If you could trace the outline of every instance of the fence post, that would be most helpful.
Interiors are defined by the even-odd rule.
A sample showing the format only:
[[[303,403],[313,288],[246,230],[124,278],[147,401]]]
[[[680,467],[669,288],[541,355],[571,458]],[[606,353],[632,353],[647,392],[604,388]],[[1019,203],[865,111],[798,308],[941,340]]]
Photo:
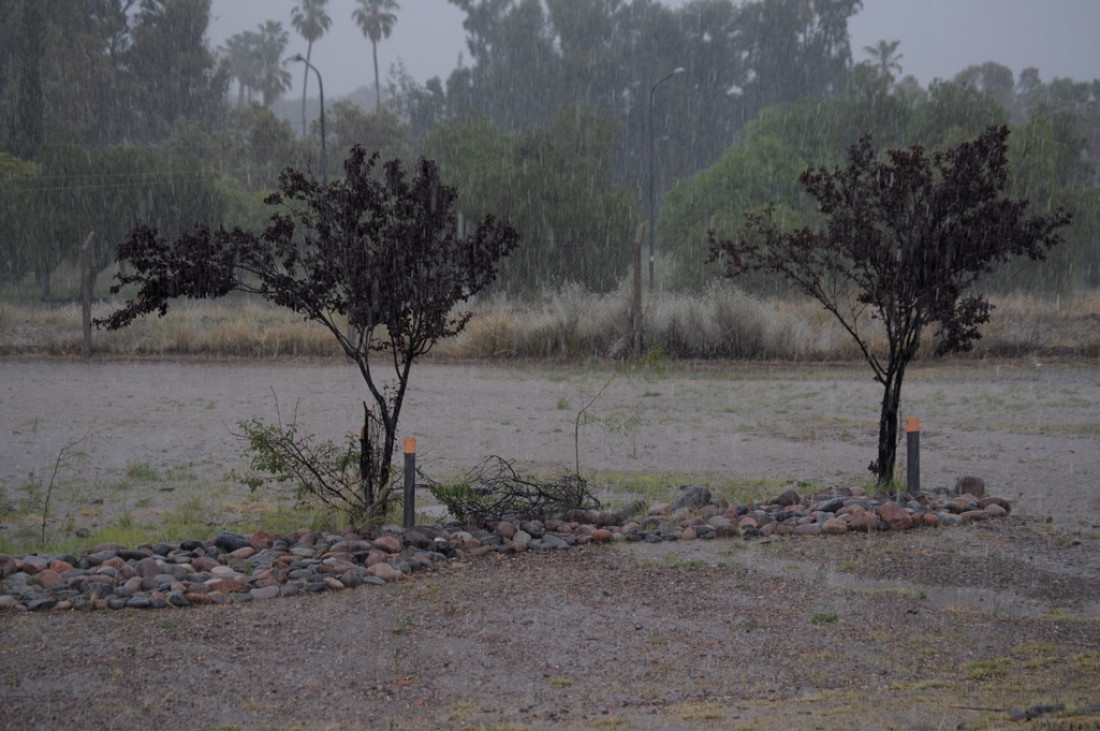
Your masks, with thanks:
[[[920,472],[919,455],[920,427],[918,418],[908,418],[906,423],[907,439],[907,491],[909,495],[914,496],[920,493]]]
[[[90,232],[81,247],[81,291],[83,346],[83,356],[86,360],[90,358],[92,350],[91,341],[91,311],[93,295],[92,286],[92,278],[91,245],[95,232]]]
[[[406,531],[414,526],[415,504],[415,473],[416,439],[409,437],[404,440],[404,484],[403,507],[403,524]]]
[[[632,348],[634,357],[640,357],[642,344],[642,332],[643,328],[642,315],[642,250],[643,234],[647,225],[643,222],[637,227],[633,250],[633,272],[631,313],[632,331]]]

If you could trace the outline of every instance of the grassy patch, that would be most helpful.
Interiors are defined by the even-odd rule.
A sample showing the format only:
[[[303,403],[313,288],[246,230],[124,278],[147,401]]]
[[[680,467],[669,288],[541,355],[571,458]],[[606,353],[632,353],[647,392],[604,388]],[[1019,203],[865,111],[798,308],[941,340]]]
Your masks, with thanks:
[[[811,623],[816,625],[831,624],[840,621],[836,612],[819,612],[811,615]]]
[[[1002,678],[1008,675],[1012,662],[1011,658],[994,658],[990,659],[982,660],[971,662],[967,667],[967,674],[971,679],[980,681],[998,678]]]
[[[131,479],[140,482],[156,482],[160,480],[159,472],[147,462],[135,462],[129,464],[126,471],[126,475]]]

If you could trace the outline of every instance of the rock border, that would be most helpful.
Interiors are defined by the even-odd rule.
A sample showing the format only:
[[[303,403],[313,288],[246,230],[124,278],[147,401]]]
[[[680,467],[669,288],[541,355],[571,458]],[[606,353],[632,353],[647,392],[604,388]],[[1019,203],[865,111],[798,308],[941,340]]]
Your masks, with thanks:
[[[226,531],[207,541],[190,540],[129,548],[118,544],[101,544],[78,556],[63,554],[0,555],[0,609],[12,612],[118,609],[159,609],[231,604],[395,582],[418,571],[434,570],[456,559],[494,553],[563,550],[576,545],[634,541],[654,542],[785,536],[838,535],[853,531],[892,531],[965,525],[1005,516],[1011,512],[1010,501],[995,497],[868,494],[860,488],[842,488],[804,498],[791,489],[764,503],[730,503],[724,499],[714,500],[706,487],[683,486],[675,502],[649,506],[638,500],[617,511],[571,510],[556,519],[539,520],[517,517],[472,527],[453,520],[438,526],[417,526],[408,530],[392,525],[358,530],[350,526],[335,534],[302,528],[282,538],[259,532],[246,536]]]

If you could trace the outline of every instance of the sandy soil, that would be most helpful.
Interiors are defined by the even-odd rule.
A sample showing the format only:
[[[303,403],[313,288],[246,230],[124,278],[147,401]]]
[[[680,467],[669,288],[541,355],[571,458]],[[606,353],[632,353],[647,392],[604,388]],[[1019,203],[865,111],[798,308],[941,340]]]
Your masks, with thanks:
[[[869,482],[866,466],[875,457],[880,390],[863,367],[709,364],[614,375],[607,369],[425,364],[414,369],[400,435],[418,438],[417,466],[432,477],[445,478],[470,468],[489,455],[499,455],[525,469],[571,470],[579,454],[581,472],[599,482],[601,474],[664,474],[671,483],[702,482],[720,495],[724,485],[758,485],[765,493],[792,485],[804,490]],[[30,484],[43,493],[62,448],[72,443],[57,478],[52,514],[90,524],[187,500],[192,493],[171,474],[217,485],[216,494],[201,494],[212,508],[249,500],[248,491],[225,475],[247,466],[237,424],[255,416],[269,422],[296,417],[311,434],[337,440],[359,429],[365,392],[359,373],[349,366],[318,363],[96,362],[0,361],[0,499],[19,504]],[[924,489],[951,487],[962,474],[982,476],[989,492],[1016,501],[1016,512],[1069,527],[1100,525],[1100,367],[1095,363],[971,363],[912,370],[905,387],[902,416],[921,419],[921,482]],[[128,468],[136,463],[151,466],[163,480],[140,491],[126,485]],[[574,439],[578,414],[586,405],[589,421]],[[99,514],[80,516],[90,501],[95,501]]]
[[[361,728],[914,729],[1017,727],[1011,713],[1050,705],[1058,728],[1093,728],[1100,720],[1100,506],[1096,485],[1100,471],[1100,365],[972,362],[917,370],[907,386],[905,412],[922,420],[922,481],[926,487],[951,485],[959,474],[982,475],[992,492],[1018,501],[1014,517],[965,528],[809,539],[634,544],[464,561],[398,584],[201,610],[0,616],[0,728],[54,728],[77,721],[82,728],[222,728],[357,729]],[[115,500],[139,511],[137,489],[113,487],[135,461],[214,479],[242,460],[231,432],[240,419],[293,411],[319,435],[337,437],[357,425],[361,388],[351,369],[314,363],[288,364],[0,362],[0,465],[6,501],[20,501],[30,473],[47,476],[63,444],[80,439],[79,478],[66,476],[67,500],[104,499],[102,518]],[[581,471],[655,472],[721,489],[757,481],[763,491],[866,482],[864,467],[874,455],[878,389],[858,367],[727,365],[618,376],[588,410],[605,421],[582,428]],[[553,470],[572,466],[575,416],[609,380],[607,370],[426,365],[415,370],[403,435],[418,437],[420,464],[432,474],[461,469],[492,453]],[[202,494],[223,510],[234,487],[225,479],[222,496]],[[185,500],[182,486],[155,501]]]

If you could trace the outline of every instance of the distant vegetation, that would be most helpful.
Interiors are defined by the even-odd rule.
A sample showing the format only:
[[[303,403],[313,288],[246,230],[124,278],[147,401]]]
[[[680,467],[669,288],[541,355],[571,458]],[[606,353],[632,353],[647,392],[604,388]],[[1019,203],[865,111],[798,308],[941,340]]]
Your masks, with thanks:
[[[814,223],[814,209],[796,180],[807,165],[836,164],[864,133],[881,149],[919,144],[936,151],[974,137],[989,124],[1009,124],[1009,195],[1029,199],[1039,213],[1062,204],[1074,215],[1065,240],[1043,263],[1011,262],[984,282],[983,290],[1004,296],[1022,291],[1046,298],[1100,288],[1100,80],[1042,79],[1037,68],[1019,74],[991,60],[924,87],[903,72],[904,49],[892,41],[852,50],[846,28],[860,3],[700,0],[674,10],[657,3],[451,0],[465,12],[470,57],[447,77],[419,84],[398,67],[361,101],[326,99],[326,168],[322,171],[317,99],[290,100],[286,119],[273,112],[301,64],[287,64],[293,32],[312,45],[325,42],[332,9],[322,0],[298,3],[291,29],[274,20],[236,34],[222,49],[207,47],[208,0],[162,0],[138,3],[57,1],[48,13],[37,0],[8,0],[0,32],[0,153],[0,299],[71,301],[80,248],[90,232],[93,273],[106,280],[120,242],[138,220],[152,224],[170,241],[197,224],[258,230],[266,224],[262,202],[287,166],[337,178],[352,144],[412,163],[419,154],[437,160],[442,178],[458,189],[461,223],[492,213],[516,224],[522,246],[503,264],[494,292],[535,312],[579,296],[614,302],[629,280],[637,225],[648,220],[651,159],[657,215],[656,298],[646,299],[649,316],[692,294],[693,314],[646,322],[645,346],[697,354],[701,349],[680,344],[705,335],[705,353],[742,352],[746,335],[720,345],[710,339],[730,331],[701,317],[725,312],[724,295],[709,301],[720,268],[705,263],[707,230],[732,238],[747,214],[773,202],[782,223]],[[359,7],[365,45],[385,44],[389,29],[401,22],[400,3],[385,2],[368,18],[370,2]],[[749,294],[771,300],[789,294],[782,280],[757,274],[737,283]],[[625,323],[616,319],[599,354],[616,354]],[[591,350],[568,336],[560,350]]]

